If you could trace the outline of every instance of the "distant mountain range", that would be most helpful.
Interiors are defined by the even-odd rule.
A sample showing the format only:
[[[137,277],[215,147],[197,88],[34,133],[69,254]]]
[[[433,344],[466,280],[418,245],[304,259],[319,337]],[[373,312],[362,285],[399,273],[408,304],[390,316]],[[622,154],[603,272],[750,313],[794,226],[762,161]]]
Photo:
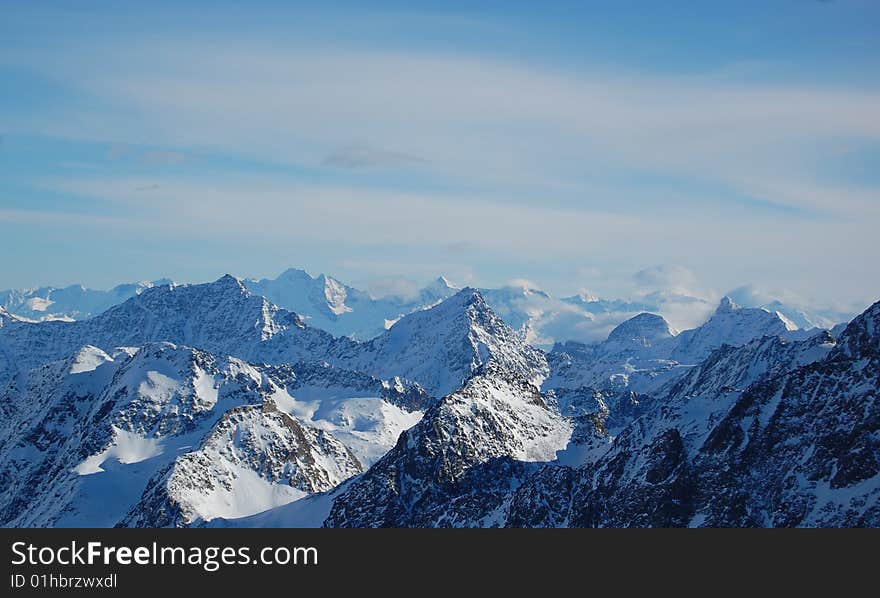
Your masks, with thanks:
[[[599,342],[560,341],[546,351],[532,345],[529,337],[550,312],[515,310],[518,300],[556,301],[536,289],[457,290],[441,279],[411,300],[376,300],[332,279],[291,270],[274,281],[245,281],[227,275],[210,284],[145,284],[126,299],[85,320],[38,320],[0,311],[0,524],[11,526],[328,526],[458,527],[523,526],[878,526],[880,515],[880,301],[842,327],[804,330],[779,310],[742,307],[726,296],[702,326],[678,332],[662,316],[647,309],[619,323]],[[382,316],[378,335],[334,334],[316,324],[362,327]],[[593,297],[561,300],[595,316],[603,309]],[[276,304],[268,295],[309,306],[305,315]],[[606,308],[615,314],[637,305],[608,302]]]
[[[603,340],[616,325],[637,314],[647,312],[663,315],[683,310],[696,313],[710,313],[711,306],[706,299],[684,295],[654,292],[633,301],[606,299],[583,294],[557,299],[525,282],[494,289],[480,289],[481,293],[496,314],[533,346],[549,349],[558,341],[594,342]],[[461,290],[441,276],[409,297],[387,296],[378,298],[324,274],[314,277],[302,269],[289,269],[274,279],[241,279],[241,283],[254,294],[265,297],[275,305],[298,314],[312,327],[357,340],[368,340],[378,336],[404,315],[436,305]],[[169,279],[120,285],[108,291],[90,290],[78,285],[61,288],[48,287],[0,291],[0,306],[10,314],[32,320],[86,320],[150,288],[172,284]],[[800,329],[830,328],[839,323],[848,321],[856,314],[823,310],[812,312],[755,294],[749,287],[742,287],[727,294],[731,299],[747,307],[759,307],[778,314]]]
[[[0,291],[0,306],[8,312],[23,318],[38,320],[79,320],[89,318],[102,312],[151,287],[171,284],[170,280],[164,279],[159,281],[122,284],[107,291],[88,289],[80,285],[71,285],[63,288],[45,287]]]

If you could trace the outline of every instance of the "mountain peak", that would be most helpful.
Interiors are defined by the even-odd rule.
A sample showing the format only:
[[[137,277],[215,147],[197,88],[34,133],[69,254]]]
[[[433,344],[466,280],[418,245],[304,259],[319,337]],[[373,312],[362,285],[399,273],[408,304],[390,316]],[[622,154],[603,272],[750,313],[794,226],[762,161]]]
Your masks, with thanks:
[[[750,319],[756,321],[765,322],[777,327],[781,324],[782,332],[797,330],[798,326],[779,311],[773,311],[763,307],[744,307],[734,302],[729,296],[725,296],[721,300],[713,316],[710,320],[723,320],[725,315],[732,314],[735,319]]]
[[[311,281],[315,279],[305,270],[300,268],[288,268],[278,276],[277,280],[302,280]]]
[[[444,276],[440,276],[419,291],[419,297],[421,302],[426,305],[434,304],[444,300],[450,297],[460,290],[447,279]]]
[[[720,301],[715,313],[731,313],[737,311],[742,308],[737,304],[728,296],[724,296]]]
[[[331,277],[321,274],[318,279],[323,288],[323,292],[329,309],[336,316],[353,311],[345,302],[348,296],[348,288],[342,283]]]
[[[589,291],[583,291],[568,299],[574,300],[571,302],[584,303],[595,303],[600,301],[601,299],[598,295]]]
[[[674,332],[667,321],[660,315],[645,312],[637,315],[623,322],[613,329],[607,340],[623,342],[637,340],[641,342],[648,341],[654,341],[674,337]]]
[[[385,333],[368,344],[368,370],[377,372],[383,377],[398,375],[416,381],[435,396],[443,396],[461,387],[464,382],[490,360],[496,361],[510,371],[516,372],[536,386],[547,376],[546,360],[541,352],[529,346],[495,314],[478,290],[468,287],[428,309],[420,310],[404,316]]]
[[[420,310],[401,319],[400,322],[407,321],[412,321],[414,316],[420,313],[424,314],[430,312],[433,318],[455,318],[460,314],[465,312],[474,311],[479,314],[484,314],[493,313],[490,307],[479,290],[471,287],[465,287],[452,295],[439,301],[433,306],[424,310]]]
[[[432,281],[422,289],[423,293],[427,292],[444,298],[460,290],[461,289],[449,281],[446,277],[441,275]]]
[[[696,328],[682,332],[678,337],[679,341],[671,357],[681,363],[694,364],[703,360],[714,350],[724,344],[735,346],[741,346],[754,339],[764,336],[784,336],[798,328],[793,323],[776,313],[760,307],[741,307],[725,295],[715,312],[704,324]]]
[[[433,281],[431,286],[442,288],[451,289],[457,289],[458,287],[452,284],[445,276],[441,275]]]
[[[445,305],[447,309],[455,309],[458,307],[466,307],[474,306],[482,310],[490,310],[481,292],[477,289],[470,287],[465,287],[437,306],[438,308]]]
[[[860,358],[880,354],[880,302],[879,300],[849,323],[838,338],[837,351],[853,358]]]
[[[250,295],[249,291],[240,279],[229,274],[225,274],[213,283],[209,283],[211,287],[226,291],[229,290],[237,291],[241,293]]]

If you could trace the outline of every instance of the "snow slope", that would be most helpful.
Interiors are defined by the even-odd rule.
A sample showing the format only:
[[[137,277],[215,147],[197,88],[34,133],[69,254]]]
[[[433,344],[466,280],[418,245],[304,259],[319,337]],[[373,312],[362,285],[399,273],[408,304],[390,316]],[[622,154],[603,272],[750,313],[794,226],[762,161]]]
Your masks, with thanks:
[[[309,494],[332,489],[346,479],[361,472],[362,466],[350,451],[329,432],[303,425],[269,402],[258,405],[247,405],[227,410],[203,440],[199,448],[181,456],[151,479],[140,501],[131,508],[120,524],[135,527],[158,527],[188,525],[200,520],[244,517],[292,502]]]

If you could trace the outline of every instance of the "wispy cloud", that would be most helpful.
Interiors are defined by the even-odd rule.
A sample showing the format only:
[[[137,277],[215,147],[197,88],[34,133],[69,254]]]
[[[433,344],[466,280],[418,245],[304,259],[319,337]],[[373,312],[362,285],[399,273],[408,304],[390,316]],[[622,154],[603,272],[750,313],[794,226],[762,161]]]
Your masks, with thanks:
[[[675,291],[693,291],[689,270],[697,271],[712,286],[728,286],[731,273],[750,271],[755,282],[777,280],[791,287],[804,287],[818,275],[826,279],[829,295],[836,285],[860,279],[853,273],[875,269],[871,221],[806,221],[795,228],[779,226],[775,215],[727,214],[721,227],[714,213],[696,212],[684,219],[676,212],[647,219],[636,213],[619,214],[593,210],[586,206],[559,207],[509,203],[476,195],[392,191],[326,184],[302,184],[283,177],[257,177],[226,177],[216,180],[165,178],[149,194],[135,190],[157,184],[154,179],[87,177],[46,182],[49,191],[110,202],[116,212],[124,207],[136,215],[131,224],[151,233],[182,234],[193,240],[249,241],[258,229],[261,243],[282,247],[294,240],[319,248],[357,252],[382,247],[381,255],[410,254],[419,274],[435,276],[443,261],[424,259],[425,252],[449,256],[448,247],[463,242],[469,251],[455,260],[473,265],[489,260],[523,262],[523,256],[535,268],[561,265],[585,256],[632,271],[650,255],[660,263],[673,264],[688,256],[688,269],[664,266],[641,272],[632,284],[646,292],[653,286]],[[372,275],[400,274],[400,260],[390,261],[387,269],[382,269],[383,258],[372,260]],[[590,281],[572,277],[571,293],[579,286],[591,286]],[[847,238],[847,243],[816,243],[817,239]]]
[[[644,293],[651,293],[659,290],[676,294],[696,296],[701,294],[697,275],[689,269],[680,265],[658,265],[637,271],[633,276],[636,287]]]
[[[161,41],[133,38],[127,45],[75,44],[64,54],[16,55],[16,62],[70,92],[56,104],[13,116],[0,114],[2,131],[109,144],[113,172],[138,172],[142,176],[104,176],[32,181],[41,191],[102,200],[119,213],[129,210],[133,227],[212,242],[253,242],[276,250],[298,243],[346,254],[351,273],[355,256],[371,250],[368,276],[401,275],[432,275],[443,266],[492,270],[498,283],[521,272],[520,263],[552,270],[560,286],[596,288],[611,283],[648,288],[648,276],[689,291],[693,283],[668,271],[645,272],[640,282],[629,275],[647,261],[687,265],[707,287],[727,288],[747,279],[830,295],[834,286],[846,286],[858,295],[875,294],[880,279],[872,224],[880,214],[876,181],[841,181],[824,164],[846,146],[856,160],[862,148],[880,143],[880,92],[868,85],[789,83],[751,76],[752,70],[682,76],[581,67],[577,70],[511,62],[464,52],[399,51],[218,39],[187,40],[170,36]],[[214,169],[189,169],[202,149],[218,157]],[[270,173],[247,177],[235,171],[256,164]],[[597,276],[576,269],[586,263],[602,265]],[[278,176],[282,169],[302,176]]]
[[[180,152],[165,150],[146,150],[133,144],[125,143],[111,143],[106,153],[106,158],[111,161],[115,161],[125,159],[136,158],[139,163],[146,165],[160,165],[164,166],[180,164],[187,159],[186,155]]]
[[[185,161],[186,157],[183,153],[171,151],[149,151],[139,155],[139,160],[145,164],[154,165],[176,165]]]
[[[411,279],[397,276],[385,276],[366,279],[362,281],[367,291],[375,298],[387,298],[392,297],[407,300],[416,298],[421,287],[417,282]]]
[[[381,149],[362,144],[343,146],[335,149],[325,156],[322,162],[325,166],[348,169],[397,166],[425,162],[425,160],[413,154]]]
[[[847,190],[831,199],[786,192],[807,177],[816,180],[815,152],[834,151],[846,137],[880,140],[880,94],[869,90],[753,82],[712,77],[553,71],[471,57],[266,46],[170,43],[159,49],[122,49],[98,71],[66,83],[138,117],[115,121],[104,116],[104,127],[93,127],[85,107],[70,107],[77,117],[45,120],[44,131],[70,135],[146,138],[168,146],[206,146],[299,164],[314,163],[314,155],[323,156],[325,165],[352,168],[426,161],[436,174],[471,183],[582,186],[585,172],[666,172],[716,181],[745,194],[757,193],[768,202],[835,213],[851,213],[863,205],[857,194],[874,191]],[[81,69],[88,57],[69,56],[81,68],[69,69],[66,61],[54,66],[56,78]],[[377,140],[376,146],[346,144],[353,137]],[[418,141],[419,156],[390,148],[410,148]]]

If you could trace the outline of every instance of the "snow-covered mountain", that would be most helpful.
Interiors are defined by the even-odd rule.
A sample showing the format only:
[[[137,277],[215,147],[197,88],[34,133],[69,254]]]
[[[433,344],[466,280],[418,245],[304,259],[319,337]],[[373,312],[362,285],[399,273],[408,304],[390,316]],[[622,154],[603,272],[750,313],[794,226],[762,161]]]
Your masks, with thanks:
[[[605,456],[580,468],[547,468],[518,489],[506,524],[521,526],[880,526],[880,448],[876,442],[880,421],[877,391],[880,386],[880,302],[853,321],[832,348],[829,336],[820,335],[797,343],[765,338],[740,348],[722,347],[678,384],[668,398],[621,433]]]
[[[121,346],[136,346],[159,341],[200,348],[215,354],[236,356],[252,362],[278,364],[322,360],[342,368],[364,372],[383,378],[402,377],[416,382],[436,397],[453,391],[491,356],[508,359],[508,367],[534,379],[546,376],[546,363],[542,354],[524,343],[488,306],[480,294],[468,288],[430,309],[420,310],[404,317],[382,335],[364,344],[307,326],[299,315],[277,307],[264,298],[251,294],[239,280],[227,275],[211,284],[154,287],[90,320],[75,322],[50,322],[32,323],[5,316],[0,331],[0,352],[7,362],[5,378],[61,358],[87,344],[109,351]]]
[[[334,359],[352,369],[370,372],[381,377],[399,376],[416,381],[432,394],[439,397],[460,388],[469,377],[491,359],[535,384],[540,384],[549,371],[543,354],[527,344],[493,312],[479,291],[466,288],[447,300],[430,309],[415,312],[403,318],[382,335],[371,341],[335,355]]]
[[[556,345],[548,355],[552,373],[545,384],[545,388],[576,388],[580,387],[613,388],[627,387],[635,392],[653,392],[686,372],[688,367],[702,362],[713,351],[724,345],[738,346],[765,336],[795,338],[806,338],[810,333],[798,329],[781,315],[759,308],[742,308],[725,296],[714,313],[702,326],[681,332],[675,331],[663,317],[656,314],[644,313],[627,320],[615,328],[604,342],[592,344],[569,342]]]
[[[3,398],[17,406],[15,418],[5,424],[0,449],[4,492],[0,500],[3,523],[15,525],[114,525],[138,498],[147,480],[157,466],[175,458],[175,453],[199,442],[227,408],[248,404],[261,404],[260,374],[238,360],[218,361],[209,354],[167,345],[156,345],[111,356],[94,347],[86,347],[67,359],[49,364],[18,378]]]
[[[171,280],[162,280],[123,284],[106,291],[85,288],[81,285],[71,285],[63,288],[45,287],[0,291],[0,306],[10,313],[25,318],[35,320],[80,320],[87,319],[123,302],[149,288],[170,284]]]
[[[0,521],[5,525],[40,526],[181,525],[219,517],[241,517],[290,502],[309,493],[328,490],[373,463],[395,443],[400,432],[418,422],[423,412],[402,408],[420,389],[400,380],[383,381],[324,365],[256,366],[232,357],[221,358],[199,350],[162,343],[108,354],[95,347],[84,347],[66,359],[48,364],[15,379],[0,399],[10,409],[0,429]]]
[[[375,467],[328,498],[329,508],[319,509],[319,496],[310,505],[316,514],[328,513],[323,525],[533,526],[573,527],[694,526],[880,526],[880,448],[874,440],[880,428],[880,405],[876,402],[880,376],[880,302],[852,322],[836,344],[827,332],[797,342],[781,337],[763,337],[738,348],[726,344],[689,372],[665,395],[625,426],[612,442],[594,443],[592,453],[576,467],[556,460],[534,471],[515,460],[468,461],[466,457],[480,452],[458,445],[454,435],[436,441],[443,424],[430,424],[438,417],[433,411]],[[466,424],[453,426],[473,430],[489,428],[495,412],[469,409]],[[602,420],[597,417],[595,431],[601,436]],[[304,515],[291,509],[285,515]]]
[[[264,296],[276,305],[297,313],[304,317],[307,324],[339,336],[347,336],[360,340],[368,340],[379,335],[401,317],[412,312],[432,306],[456,293],[459,289],[441,277],[422,289],[413,297],[403,298],[394,296],[375,298],[368,293],[354,288],[324,274],[314,277],[300,269],[288,269],[275,279],[243,280],[243,284],[256,295]]]
[[[250,361],[277,363],[319,358],[340,345],[354,345],[349,339],[337,339],[325,331],[307,327],[298,315],[276,307],[264,298],[253,295],[236,279],[228,275],[212,283],[196,285],[169,285],[151,288],[91,319],[72,322],[56,321],[33,323],[7,318],[0,330],[0,352],[6,356],[6,372],[0,371],[0,385],[17,371],[27,371],[46,363],[63,358],[85,345],[92,345],[108,352],[119,346],[139,346],[151,342],[164,341],[198,348],[220,355],[233,355]]]
[[[580,325],[632,307],[585,296],[561,302],[527,284],[494,290],[454,289],[443,279],[425,289],[369,340],[361,341],[309,325],[377,312],[378,301],[328,277],[292,271],[273,281],[242,281],[230,276],[203,285],[163,285],[146,288],[89,320],[37,321],[0,311],[0,524],[30,526],[160,526],[287,525],[371,526],[880,525],[880,451],[875,440],[880,428],[876,397],[880,382],[880,303],[834,331],[800,329],[779,311],[739,306],[726,297],[703,325],[678,333],[660,313],[638,313],[615,326],[601,343],[559,343],[547,354],[528,343],[565,321]],[[314,311],[308,318],[278,305],[247,287],[263,283],[262,293],[279,292]]]
[[[829,329],[842,322],[848,322],[857,314],[830,308],[813,308],[803,307],[799,301],[782,300],[751,285],[746,285],[729,291],[726,295],[738,304],[749,307],[759,307],[772,312],[777,312],[801,329],[808,330],[816,328]]]
[[[481,293],[497,315],[535,347],[549,349],[559,341],[594,342],[604,339],[616,325],[642,312],[661,314],[687,329],[702,322],[712,305],[704,298],[662,290],[640,295],[634,300],[608,299],[585,293],[557,299],[526,280],[511,282],[498,288],[480,288]],[[413,294],[375,297],[326,274],[311,276],[306,270],[290,268],[274,279],[243,279],[241,283],[255,295],[264,296],[273,304],[300,315],[308,326],[357,340],[369,340],[378,336],[404,315],[431,307],[461,290],[441,276]],[[78,285],[62,288],[23,289],[0,292],[0,307],[19,317],[34,320],[60,319],[79,320],[92,317],[152,287],[169,285],[170,280],[120,285],[108,291],[86,289]],[[819,327],[828,329],[840,322],[849,321],[853,315],[829,309],[815,310],[793,306],[747,285],[730,291],[728,297],[745,307],[758,307],[779,315],[803,330]]]
[[[491,360],[481,372],[472,377],[461,389],[449,395],[429,410],[419,424],[402,434],[395,448],[335,498],[325,524],[332,527],[438,527],[489,526],[494,523],[496,511],[503,510],[504,500],[517,479],[524,479],[535,470],[536,463],[551,461],[568,444],[572,429],[570,422],[548,407],[535,386],[517,372],[510,372]]]
[[[790,335],[799,328],[781,314],[760,308],[747,308],[738,306],[728,297],[724,297],[712,317],[704,324],[694,329],[684,331],[677,337],[674,348],[670,355],[674,359],[682,363],[698,363],[704,359],[714,350],[724,344],[739,346],[753,339],[766,336]]]
[[[162,527],[186,525],[199,520],[209,520],[219,517],[242,517],[294,501],[311,493],[330,490],[346,479],[361,472],[363,468],[351,451],[329,432],[303,425],[270,402],[260,405],[247,405],[227,410],[195,451],[188,452],[160,471],[148,482],[143,495],[119,524],[126,527]]]

